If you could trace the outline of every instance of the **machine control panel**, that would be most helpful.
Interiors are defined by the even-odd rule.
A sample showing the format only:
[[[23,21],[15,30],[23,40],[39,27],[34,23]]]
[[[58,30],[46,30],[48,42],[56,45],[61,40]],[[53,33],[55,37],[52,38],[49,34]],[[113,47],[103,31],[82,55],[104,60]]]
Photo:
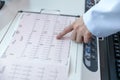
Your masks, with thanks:
[[[83,54],[83,60],[85,65],[89,70],[94,72],[97,71],[98,67],[98,61],[97,57],[98,59],[97,54],[97,40],[95,36],[93,36],[91,41],[89,43],[85,43],[84,46],[84,47],[83,51],[84,49]]]

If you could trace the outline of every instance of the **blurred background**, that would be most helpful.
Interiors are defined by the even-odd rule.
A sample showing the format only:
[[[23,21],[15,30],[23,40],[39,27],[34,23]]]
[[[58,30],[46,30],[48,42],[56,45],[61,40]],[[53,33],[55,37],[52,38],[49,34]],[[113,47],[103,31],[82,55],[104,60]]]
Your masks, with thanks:
[[[62,11],[59,13],[74,15],[81,15],[83,14],[85,9],[84,8],[85,4],[85,0],[3,0],[1,1],[5,1],[5,5],[3,7],[0,11],[0,30],[2,30],[4,26],[5,27],[12,19],[13,21],[13,19],[18,11],[20,10],[29,11],[35,11],[39,12],[40,10],[44,8],[45,9],[54,10],[58,10]]]

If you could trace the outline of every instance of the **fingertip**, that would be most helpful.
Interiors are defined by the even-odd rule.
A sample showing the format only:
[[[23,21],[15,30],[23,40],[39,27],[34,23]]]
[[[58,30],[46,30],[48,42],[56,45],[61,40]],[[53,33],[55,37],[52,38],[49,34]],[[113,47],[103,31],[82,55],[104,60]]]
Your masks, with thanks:
[[[56,39],[61,39],[61,37],[62,36],[58,35],[57,34]]]
[[[60,32],[56,37],[57,39],[61,39],[63,36]]]
[[[84,36],[84,43],[88,43],[91,39],[91,36],[86,36],[88,35]]]
[[[65,28],[64,29],[64,30],[58,34],[56,38],[59,39],[60,39],[65,35],[73,30],[74,29],[70,26]]]
[[[90,41],[88,40],[84,40],[84,43],[88,43]]]

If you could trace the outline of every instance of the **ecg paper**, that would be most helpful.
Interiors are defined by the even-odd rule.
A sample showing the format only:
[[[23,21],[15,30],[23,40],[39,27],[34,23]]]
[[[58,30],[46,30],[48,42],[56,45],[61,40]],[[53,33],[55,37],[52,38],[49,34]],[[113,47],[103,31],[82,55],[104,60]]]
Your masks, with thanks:
[[[0,80],[67,80],[67,75],[69,63],[69,58],[70,42],[71,42],[69,38],[71,34],[67,34],[63,39],[59,40],[56,39],[56,35],[60,32],[67,26],[73,22],[76,18],[75,17],[65,16],[56,15],[50,14],[46,14],[28,13],[21,13],[22,16],[21,16],[17,29],[14,33],[12,37],[12,39],[10,43],[2,56],[4,62],[6,62],[7,65],[4,64],[3,70],[2,68],[1,74],[2,76]]]
[[[50,64],[45,64],[45,63],[34,60],[32,61],[25,60],[13,59],[9,59],[9,62],[8,60],[4,61],[6,60],[2,61],[4,62],[4,66],[2,63],[2,66],[0,65],[1,66],[0,71],[0,80],[68,80],[67,67],[62,65]]]

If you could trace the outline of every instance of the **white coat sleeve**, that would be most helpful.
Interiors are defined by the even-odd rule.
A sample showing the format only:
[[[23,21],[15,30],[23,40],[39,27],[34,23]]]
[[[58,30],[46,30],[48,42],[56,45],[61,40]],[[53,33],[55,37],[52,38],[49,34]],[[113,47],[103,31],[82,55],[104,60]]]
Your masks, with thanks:
[[[120,31],[120,0],[101,0],[99,3],[94,6],[83,15],[83,19],[86,26],[90,32],[94,35],[98,37],[105,37],[117,32]]]

